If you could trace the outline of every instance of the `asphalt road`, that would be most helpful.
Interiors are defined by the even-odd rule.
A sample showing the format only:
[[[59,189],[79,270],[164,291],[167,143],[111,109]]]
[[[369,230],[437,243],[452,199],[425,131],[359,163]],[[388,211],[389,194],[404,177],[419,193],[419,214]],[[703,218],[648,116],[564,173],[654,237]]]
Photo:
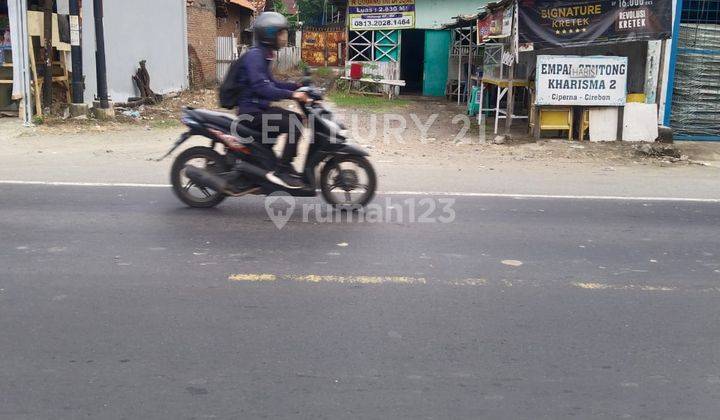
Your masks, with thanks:
[[[434,419],[560,419],[564,418],[717,419],[720,407],[720,203],[699,203],[457,197],[453,223],[416,223],[400,220],[325,223],[303,218],[299,208],[282,230],[276,229],[259,197],[229,201],[212,211],[184,209],[166,188],[22,186],[0,185],[0,419]],[[409,211],[408,196],[380,196],[381,213],[388,214],[387,204]],[[443,216],[439,208],[429,219]]]

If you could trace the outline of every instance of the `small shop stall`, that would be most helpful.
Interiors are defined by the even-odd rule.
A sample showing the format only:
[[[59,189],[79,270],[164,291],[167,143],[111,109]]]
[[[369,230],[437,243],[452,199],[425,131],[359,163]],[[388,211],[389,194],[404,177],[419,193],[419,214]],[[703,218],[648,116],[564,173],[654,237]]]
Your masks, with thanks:
[[[483,48],[477,43],[477,29],[476,22],[478,18],[478,14],[470,16],[455,16],[456,23],[442,27],[451,31],[451,41],[448,62],[448,78],[446,86],[446,97],[450,100],[457,100],[458,105],[471,100],[473,89],[479,82],[482,72],[482,66]]]
[[[530,87],[530,82],[527,78],[527,66],[524,61],[515,63],[515,55],[517,50],[515,45],[517,25],[516,20],[516,6],[514,1],[507,0],[499,3],[492,3],[487,6],[487,13],[477,21],[477,43],[484,47],[483,67],[482,76],[479,80],[479,92],[476,98],[479,107],[478,116],[480,123],[484,114],[488,113],[494,117],[494,134],[498,133],[500,120],[518,120],[528,119],[527,113],[516,113],[516,109],[523,109],[526,102],[526,95],[522,92]],[[488,97],[488,108],[484,106],[486,92],[493,97],[493,101]],[[503,105],[503,101],[513,104],[512,108]]]
[[[590,140],[656,140],[658,131],[658,89],[664,49],[648,42],[670,38],[672,22],[672,0],[621,2],[610,0],[524,0],[489,4],[487,16],[478,20],[478,38],[485,48],[482,83],[478,103],[483,104],[483,96],[490,91],[496,91],[494,105],[481,111],[479,119],[486,113],[494,117],[496,134],[500,131],[499,120],[506,119],[506,134],[515,118],[526,120],[533,135],[538,138],[544,131],[566,131],[568,139],[584,139],[588,132]]]
[[[34,109],[36,115],[42,115],[43,110],[41,96],[44,81],[42,59],[46,55],[45,46],[44,13],[38,10],[38,1],[18,0],[0,0],[0,111],[5,115],[18,115],[29,123]],[[69,54],[70,48],[70,30],[67,16],[62,19],[58,13],[51,13],[52,50],[48,52],[50,59],[51,83],[61,85],[66,101],[70,102]]]

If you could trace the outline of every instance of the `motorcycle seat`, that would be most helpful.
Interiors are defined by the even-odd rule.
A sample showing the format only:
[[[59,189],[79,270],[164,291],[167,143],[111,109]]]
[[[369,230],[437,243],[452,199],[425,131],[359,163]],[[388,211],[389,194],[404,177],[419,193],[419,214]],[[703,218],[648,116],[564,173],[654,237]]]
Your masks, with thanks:
[[[230,130],[232,123],[234,119],[234,115],[222,112],[213,111],[204,109],[187,110],[191,114],[201,123],[206,124],[211,124],[215,126],[219,129],[222,129],[226,131]]]
[[[204,109],[185,110],[194,117],[199,123],[211,125],[227,133],[231,132],[236,116],[232,114]],[[236,133],[230,133],[243,137],[257,139],[262,139],[262,133],[258,131],[250,129],[241,123],[235,124]]]

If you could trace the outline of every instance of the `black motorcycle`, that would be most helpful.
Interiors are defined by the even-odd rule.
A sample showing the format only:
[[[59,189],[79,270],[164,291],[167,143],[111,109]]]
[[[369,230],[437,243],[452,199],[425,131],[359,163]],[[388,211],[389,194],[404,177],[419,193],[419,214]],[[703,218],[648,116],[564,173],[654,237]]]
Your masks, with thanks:
[[[327,203],[340,208],[359,208],[368,204],[376,193],[377,181],[375,171],[366,157],[370,155],[363,148],[349,142],[346,129],[322,103],[323,95],[321,90],[308,86],[299,89],[312,98],[311,102],[299,104],[307,120],[313,121],[309,148],[302,176],[307,187],[300,189],[286,189],[267,180],[266,175],[276,167],[278,159],[271,147],[262,143],[262,134],[244,126],[232,115],[226,113],[185,107],[180,121],[189,128],[177,141],[163,158],[167,157],[192,136],[198,135],[208,138],[211,143],[209,147],[193,147],[184,151],[175,159],[171,172],[171,181],[174,192],[181,201],[190,207],[201,208],[215,207],[229,196],[266,195],[283,190],[292,196],[315,197],[319,190]]]

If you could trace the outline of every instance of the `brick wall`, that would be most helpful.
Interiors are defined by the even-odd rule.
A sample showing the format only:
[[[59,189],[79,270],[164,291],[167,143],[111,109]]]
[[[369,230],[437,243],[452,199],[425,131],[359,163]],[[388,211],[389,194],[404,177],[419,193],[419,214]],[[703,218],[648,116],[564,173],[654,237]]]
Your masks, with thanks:
[[[257,14],[259,14],[266,9],[267,3],[269,3],[265,0],[250,0],[250,1],[254,6]],[[272,2],[269,2],[270,5],[272,5]]]
[[[215,5],[214,0],[187,0],[187,11],[188,21],[187,34],[188,38],[190,77],[191,86],[195,87],[209,84],[216,81],[216,56],[217,22],[215,12]]]
[[[243,31],[251,25],[252,19],[252,11],[232,4],[230,4],[228,8],[228,16],[224,18],[217,18],[218,36],[231,36],[234,34],[236,38],[240,39]]]

